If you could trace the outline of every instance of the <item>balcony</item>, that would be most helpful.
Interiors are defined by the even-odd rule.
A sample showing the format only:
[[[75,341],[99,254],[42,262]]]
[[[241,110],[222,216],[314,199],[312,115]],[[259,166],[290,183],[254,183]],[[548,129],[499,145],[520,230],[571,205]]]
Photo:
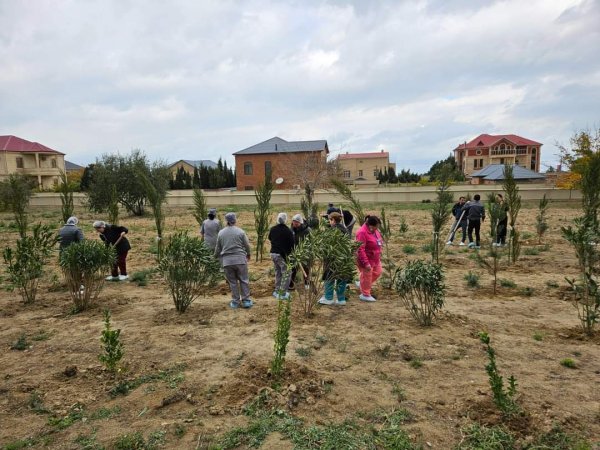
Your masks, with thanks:
[[[59,176],[61,171],[57,168],[46,167],[38,168],[33,168],[27,167],[25,168],[16,168],[15,173],[26,175],[35,176]]]
[[[492,149],[491,152],[491,156],[506,156],[523,155],[527,154],[527,150],[526,148],[524,149],[520,148],[516,149],[512,148],[513,149]]]

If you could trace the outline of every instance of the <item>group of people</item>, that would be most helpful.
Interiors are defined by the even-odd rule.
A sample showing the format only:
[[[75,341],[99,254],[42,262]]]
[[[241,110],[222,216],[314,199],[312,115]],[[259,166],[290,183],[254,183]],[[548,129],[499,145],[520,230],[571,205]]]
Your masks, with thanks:
[[[111,275],[105,278],[110,281],[123,281],[128,279],[126,261],[128,253],[131,248],[130,244],[126,236],[128,232],[128,228],[121,226],[108,224],[103,221],[95,221],[92,226],[99,235],[101,240],[108,246],[112,246],[115,248],[117,257],[111,270]],[[59,244],[59,252],[62,253],[67,247],[76,242],[80,242],[84,240],[84,235],[82,230],[77,226],[79,222],[78,217],[72,216],[67,220],[65,225],[60,229],[58,234]]]
[[[248,268],[251,252],[248,238],[245,232],[237,226],[237,217],[232,211],[224,215],[226,225],[222,230],[220,223],[216,218],[216,209],[211,209],[208,218],[202,223],[200,231],[205,243],[220,261],[232,295],[230,308],[250,308],[253,304],[250,294]],[[309,289],[309,267],[295,267],[288,273],[287,265],[288,259],[292,252],[312,231],[306,219],[300,214],[292,215],[291,226],[287,226],[288,218],[287,213],[281,212],[277,215],[276,224],[269,230],[268,239],[271,245],[269,254],[273,263],[275,275],[273,297],[282,300],[289,300],[291,291],[296,290],[296,283],[300,269],[305,288]],[[358,285],[361,291],[359,299],[366,302],[377,301],[371,292],[372,286],[382,273],[381,254],[383,240],[378,230],[381,222],[376,216],[368,216],[356,235],[356,240],[362,242],[355,257],[360,275]],[[324,305],[346,305],[347,284],[353,280],[340,279],[327,268],[323,276],[325,293],[318,302]],[[355,221],[351,214],[346,213],[330,204],[326,217],[330,227],[340,229],[342,238],[351,239],[351,232]]]
[[[485,210],[485,206],[481,203],[479,194],[475,194],[472,201],[466,201],[465,197],[461,196],[458,202],[453,206],[452,211],[455,221],[451,231],[447,245],[452,245],[457,231],[460,227],[462,235],[460,245],[461,246],[467,245],[465,242],[468,235],[468,248],[480,249],[480,233],[481,223],[486,219]],[[506,240],[509,209],[501,193],[497,193],[496,200],[498,215],[495,240],[492,245],[496,247],[502,247],[506,245]],[[475,235],[475,240],[473,240],[473,231]]]

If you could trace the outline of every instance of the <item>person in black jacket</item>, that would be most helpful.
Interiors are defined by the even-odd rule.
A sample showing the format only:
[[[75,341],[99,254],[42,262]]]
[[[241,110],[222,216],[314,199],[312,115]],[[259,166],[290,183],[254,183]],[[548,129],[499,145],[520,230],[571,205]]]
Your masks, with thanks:
[[[279,213],[277,219],[277,224],[270,229],[268,238],[271,243],[270,255],[274,264],[275,272],[275,288],[273,295],[275,298],[285,300],[289,299],[290,295],[288,291],[291,277],[288,273],[286,277],[287,265],[287,257],[292,251],[294,244],[294,236],[291,230],[285,225],[287,221],[287,213]]]
[[[453,245],[453,241],[456,233],[459,227],[461,230],[461,241],[460,245],[464,247],[467,235],[467,214],[463,213],[462,209],[466,201],[465,197],[461,196],[458,202],[454,205],[452,209],[452,213],[455,219],[455,223],[452,227],[452,232],[448,241],[445,245]]]
[[[62,251],[70,245],[75,242],[79,242],[84,240],[84,236],[82,230],[77,226],[78,222],[78,218],[73,216],[69,217],[65,225],[59,231],[59,252],[62,253]]]
[[[117,258],[113,266],[111,276],[107,277],[107,280],[112,281],[120,281],[127,280],[128,278],[126,266],[126,260],[128,252],[131,248],[130,244],[126,236],[128,229],[121,226],[108,224],[103,221],[95,221],[93,224],[94,229],[98,232],[102,241],[104,241],[107,247],[111,245],[115,247],[117,254]]]
[[[496,242],[491,245],[498,247],[502,247],[506,245],[506,241],[508,221],[508,214],[509,208],[503,198],[502,194],[497,193],[496,197],[496,201],[498,204],[499,211],[499,215],[497,227],[496,232]]]
[[[480,248],[480,230],[481,224],[485,219],[485,210],[484,206],[480,201],[480,195],[478,194],[473,196],[474,202],[467,202],[462,209],[467,217],[468,221],[468,231],[469,241],[468,248]],[[475,231],[476,242],[473,242],[473,231]]]
[[[303,219],[301,214],[295,214],[292,219],[291,231],[293,232],[294,240],[294,247],[298,246],[300,242],[308,236],[312,230],[304,219]],[[295,265],[292,271],[291,278],[289,286],[289,290],[295,290],[295,281],[298,269]],[[307,285],[308,283],[308,275],[310,268],[306,266],[303,266],[303,270],[304,284]]]

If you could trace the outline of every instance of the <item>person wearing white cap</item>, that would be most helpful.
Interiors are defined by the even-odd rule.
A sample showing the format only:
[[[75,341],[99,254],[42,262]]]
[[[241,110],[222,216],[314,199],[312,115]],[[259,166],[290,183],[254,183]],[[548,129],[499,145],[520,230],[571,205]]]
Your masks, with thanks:
[[[237,219],[235,213],[231,212],[224,215],[227,225],[226,227],[219,231],[214,252],[214,256],[220,260],[224,270],[225,277],[230,286],[232,297],[229,306],[235,309],[240,307],[249,308],[253,306],[253,302],[250,298],[250,292],[248,270],[248,262],[251,256],[251,251],[249,242],[247,236],[243,230],[236,226]]]
[[[291,278],[289,273],[286,277],[287,267],[287,257],[292,251],[294,244],[294,236],[291,230],[286,226],[287,218],[287,214],[282,212],[277,215],[277,224],[270,229],[268,238],[271,243],[270,255],[274,265],[275,271],[275,289],[273,293],[274,297],[281,300],[287,300],[290,296],[288,290]]]
[[[295,214],[292,218],[291,230],[293,234],[294,238],[294,248],[299,245],[299,243],[309,235],[312,230],[311,229],[303,218],[301,214]],[[295,282],[298,268],[295,265],[292,271],[290,283],[289,290],[295,290]],[[308,275],[309,267],[303,266],[304,272],[303,270],[304,282],[306,286],[308,283]]]
[[[84,240],[84,236],[82,230],[77,226],[78,222],[78,218],[73,216],[68,218],[65,225],[60,229],[58,234],[59,238],[59,252],[61,252],[70,245],[75,242],[79,242]]]
[[[215,208],[211,208],[208,212],[208,218],[204,220],[201,226],[200,233],[205,245],[214,252],[216,246],[217,238],[219,232],[221,228],[221,225],[219,221],[216,217],[217,210]]]

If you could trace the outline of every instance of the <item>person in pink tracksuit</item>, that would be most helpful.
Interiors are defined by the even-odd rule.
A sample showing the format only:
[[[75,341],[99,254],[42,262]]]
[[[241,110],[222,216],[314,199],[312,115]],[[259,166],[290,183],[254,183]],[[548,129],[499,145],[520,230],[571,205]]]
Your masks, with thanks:
[[[361,292],[359,299],[366,302],[373,302],[377,300],[371,294],[371,288],[374,282],[378,279],[382,272],[381,259],[381,255],[383,244],[383,240],[378,228],[381,222],[379,218],[375,216],[368,216],[356,235],[356,240],[362,243],[357,252],[357,265],[360,272],[360,288]]]

